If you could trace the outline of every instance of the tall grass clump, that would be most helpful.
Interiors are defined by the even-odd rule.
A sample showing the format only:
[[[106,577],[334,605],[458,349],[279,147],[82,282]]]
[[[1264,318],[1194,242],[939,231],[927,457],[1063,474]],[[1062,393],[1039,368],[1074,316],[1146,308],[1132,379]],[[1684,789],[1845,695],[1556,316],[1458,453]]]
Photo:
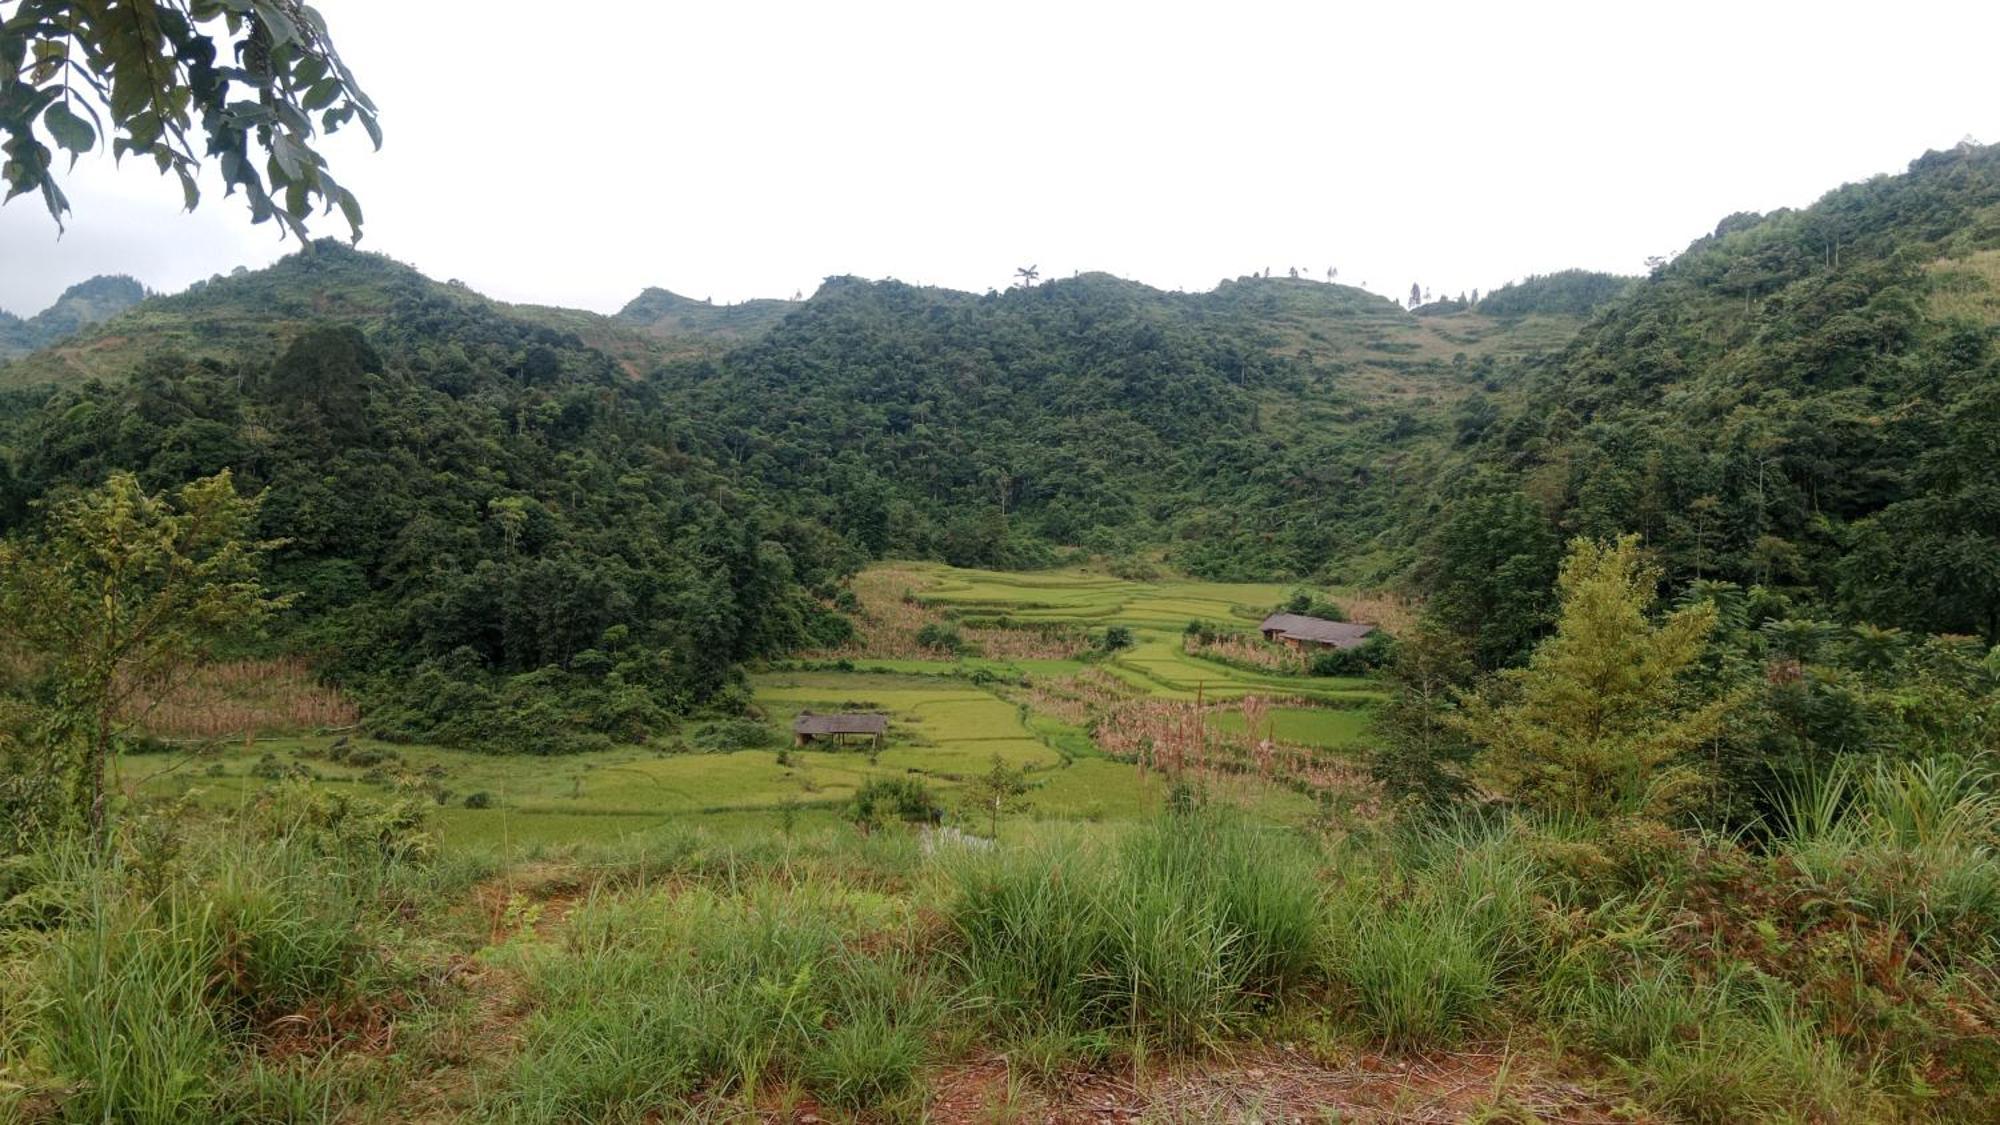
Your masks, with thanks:
[[[1670,1003],[1675,1011],[1699,1014],[1691,1028],[1653,1039],[1643,1052],[1611,1056],[1645,1104],[1686,1121],[1721,1124],[1751,1120],[1835,1120],[1870,1119],[1862,1108],[1871,1104],[1865,1077],[1854,1073],[1839,1050],[1775,992],[1763,991],[1744,1000],[1733,999],[1728,983],[1689,987]],[[1638,1015],[1629,1001],[1622,1004],[1625,1021]],[[1658,1017],[1639,1016],[1650,1024]]]
[[[700,1097],[753,1096],[772,1083],[801,1085],[828,1102],[854,1108],[888,1105],[914,1097],[930,1029],[944,1012],[945,998],[936,981],[904,950],[879,904],[823,882],[786,883],[752,879],[729,891],[700,886],[684,890],[596,893],[573,912],[561,943],[523,940],[498,954],[521,973],[535,1011],[526,1025],[523,1048],[488,1109],[521,1121],[638,1120],[675,1105],[687,1113]]]
[[[1104,851],[1068,841],[959,857],[947,912],[955,937],[956,957],[975,996],[1016,1033],[1128,1032],[1173,1048],[1218,1038],[1252,1012],[1301,985],[1318,961],[1321,939],[1320,857],[1312,845],[1293,834],[1253,825],[1232,812],[1197,810],[1172,815],[1137,829],[1116,848]]]
[[[14,870],[19,889],[0,916],[13,1013],[6,1020],[11,1059],[27,1061],[11,1079],[19,1101],[52,1119],[178,1122],[202,1118],[236,1119],[245,1071],[268,1027],[307,1010],[323,1011],[387,988],[385,893],[399,881],[403,860],[377,852],[374,862],[360,862],[351,848],[330,855],[306,839],[246,825],[188,824],[173,815],[138,816],[121,825],[108,849],[73,841],[53,845]]]
[[[1790,796],[1784,807],[1786,828],[1775,844],[1818,888],[1849,898],[1906,936],[1920,951],[1944,966],[1971,957],[1989,962],[2000,952],[2000,779],[1991,771],[1954,758],[1836,769]]]
[[[1360,1026],[1368,1033],[1398,1048],[1421,1048],[1451,1043],[1492,1023],[1503,991],[1510,985],[1529,986],[1542,951],[1536,921],[1538,888],[1535,867],[1518,833],[1511,829],[1494,830],[1468,823],[1413,828],[1394,840],[1388,868],[1372,872],[1363,867],[1343,879],[1332,899],[1329,973],[1349,991]]]

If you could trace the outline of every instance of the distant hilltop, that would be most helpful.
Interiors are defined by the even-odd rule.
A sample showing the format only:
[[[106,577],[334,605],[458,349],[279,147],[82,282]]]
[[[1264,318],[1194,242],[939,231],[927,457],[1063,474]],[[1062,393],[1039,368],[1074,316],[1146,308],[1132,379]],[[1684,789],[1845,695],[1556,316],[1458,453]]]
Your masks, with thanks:
[[[148,296],[146,289],[135,279],[122,275],[100,275],[70,287],[51,306],[32,317],[23,319],[5,310],[0,310],[0,361],[29,353],[72,335],[84,327],[103,321],[134,306]]]

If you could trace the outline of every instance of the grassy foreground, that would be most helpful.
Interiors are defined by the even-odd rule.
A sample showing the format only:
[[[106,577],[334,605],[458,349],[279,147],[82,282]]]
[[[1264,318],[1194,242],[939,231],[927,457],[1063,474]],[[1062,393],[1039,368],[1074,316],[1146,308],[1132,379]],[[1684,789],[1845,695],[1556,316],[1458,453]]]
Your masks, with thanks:
[[[7,868],[0,983],[0,1105],[11,1120],[249,1121],[1074,1120],[1113,1089],[1122,1116],[1154,1120],[1364,1119],[1781,1120],[1990,1119],[1998,1052],[1976,1021],[1988,1017],[2000,871],[1978,842],[1994,809],[1940,769],[1867,778],[1823,800],[1861,810],[1833,821],[1809,817],[1768,857],[1638,824],[1575,828],[1504,819],[1371,836],[1281,829],[1192,793],[1173,810],[1127,826],[1004,833],[997,846],[904,832],[653,830],[507,867],[473,854],[440,854],[422,819],[429,802],[358,802],[300,781],[273,787],[233,818],[158,811],[127,821],[109,865],[61,852]]]
[[[59,850],[0,865],[0,1121],[1506,1121],[1995,1121],[2000,1103],[2000,812],[1976,768],[1943,762],[1842,775],[1797,798],[1782,833],[1759,848],[1635,819],[1575,824],[1487,812],[1435,823],[1390,818],[1354,793],[1354,758],[1371,740],[1373,684],[1277,674],[1201,659],[1178,642],[1187,619],[1242,629],[1282,590],[1067,574],[1012,576],[905,565],[864,574],[860,642],[752,676],[749,718],[692,723],[669,742],[570,756],[498,756],[321,733],[126,758],[121,779],[131,799],[106,856]],[[803,708],[880,710],[892,718],[884,749],[795,750],[780,737]],[[853,797],[872,782],[920,783],[948,813],[944,831],[851,824]],[[995,760],[1022,771],[1029,790],[992,837],[958,802]],[[1111,625],[1132,630],[1134,645],[1105,656],[1089,643]],[[926,651],[915,636],[943,624],[960,636],[954,651]],[[1132,731],[1181,746],[1171,758],[1133,749]]]

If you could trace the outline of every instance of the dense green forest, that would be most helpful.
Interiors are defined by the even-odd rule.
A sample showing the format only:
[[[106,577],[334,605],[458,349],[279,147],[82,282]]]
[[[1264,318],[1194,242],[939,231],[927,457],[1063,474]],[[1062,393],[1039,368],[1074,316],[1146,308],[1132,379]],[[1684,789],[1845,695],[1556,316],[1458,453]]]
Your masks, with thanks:
[[[1509,283],[1489,293],[1476,304],[1480,312],[1497,317],[1514,317],[1542,313],[1565,313],[1578,316],[1587,316],[1622,296],[1631,289],[1635,279],[1585,270],[1566,270]]]
[[[1996,522],[1993,445],[2000,376],[1994,345],[1996,280],[2000,280],[2000,150],[1968,147],[1919,159],[1907,174],[1843,187],[1804,211],[1732,216],[1583,329],[1565,349],[1533,364],[1522,383],[1482,405],[1462,488],[1520,491],[1562,536],[1639,532],[1664,561],[1671,584],[1722,580],[1781,591],[1851,620],[1932,632],[1968,633],[2000,643],[2000,522]]]
[[[1503,385],[1519,360],[1575,324],[1547,318],[1512,326],[1474,315],[1414,320],[1386,300],[1347,287],[1290,279],[1244,278],[1202,295],[1169,294],[1100,274],[981,296],[839,278],[762,339],[712,360],[666,365],[659,377],[668,395],[690,404],[716,446],[779,493],[812,501],[811,515],[875,554],[941,557],[959,564],[1034,565],[1064,545],[1114,557],[1159,548],[1170,562],[1197,574],[1234,578],[1304,575],[1371,558],[1455,435],[1454,405],[1480,384]]]
[[[1418,318],[1358,289],[1293,279],[1247,278],[1186,295],[1092,274],[983,296],[835,277],[808,301],[720,308],[651,290],[615,318],[498,304],[383,259],[325,243],[272,267],[157,298],[0,372],[13,391],[3,512],[22,520],[28,499],[126,467],[160,488],[227,467],[271,493],[262,530],[285,539],[277,575],[303,591],[291,634],[382,694],[442,700],[432,676],[476,692],[425,713],[382,711],[398,729],[444,737],[472,715],[533,713],[498,701],[545,684],[588,684],[585,729],[624,737],[724,688],[732,662],[829,636],[839,622],[821,607],[841,576],[867,557],[932,557],[962,564],[1035,566],[1076,551],[1119,558],[1153,555],[1199,576],[1309,577],[1402,584],[1477,634],[1482,664],[1510,663],[1541,631],[1560,542],[1636,531],[1661,556],[1670,590],[1727,582],[1821,620],[2000,637],[2000,532],[1993,517],[1994,283],[2000,272],[2000,156],[1968,148],[1925,156],[1905,175],[1846,186],[1805,211],[1734,216],[1641,282],[1571,271],[1499,289],[1470,310]],[[525,746],[570,723],[551,712],[508,738]]]
[[[764,503],[696,451],[687,417],[575,336],[510,317],[371,256],[325,247],[274,267],[148,304],[140,316],[179,319],[196,335],[214,323],[223,342],[243,341],[234,359],[165,349],[143,358],[125,379],[68,384],[13,426],[18,453],[1,510],[30,520],[26,500],[93,484],[117,468],[136,471],[143,486],[161,490],[229,468],[249,490],[267,490],[258,533],[285,542],[272,558],[270,581],[300,596],[281,628],[280,643],[305,650],[370,701],[371,722],[384,732],[540,752],[640,737],[727,689],[741,660],[841,638],[843,624],[814,598],[858,559],[847,544]],[[325,306],[366,308],[369,332],[310,311]],[[272,322],[291,338],[267,361],[253,344],[273,339]]]

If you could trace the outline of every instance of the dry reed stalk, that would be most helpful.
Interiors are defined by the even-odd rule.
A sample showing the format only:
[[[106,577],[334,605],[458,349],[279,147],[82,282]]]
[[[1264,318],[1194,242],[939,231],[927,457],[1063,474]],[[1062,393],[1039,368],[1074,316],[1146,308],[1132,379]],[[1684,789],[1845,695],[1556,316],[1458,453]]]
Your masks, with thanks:
[[[1372,590],[1335,599],[1352,622],[1374,625],[1393,636],[1406,635],[1414,628],[1420,608],[1407,596],[1384,590]]]
[[[321,682],[306,661],[296,656],[228,662],[197,667],[182,683],[139,685],[122,717],[149,735],[166,738],[216,738],[241,734],[250,737],[260,733],[287,733],[352,725],[359,721],[359,709],[333,688]]]

